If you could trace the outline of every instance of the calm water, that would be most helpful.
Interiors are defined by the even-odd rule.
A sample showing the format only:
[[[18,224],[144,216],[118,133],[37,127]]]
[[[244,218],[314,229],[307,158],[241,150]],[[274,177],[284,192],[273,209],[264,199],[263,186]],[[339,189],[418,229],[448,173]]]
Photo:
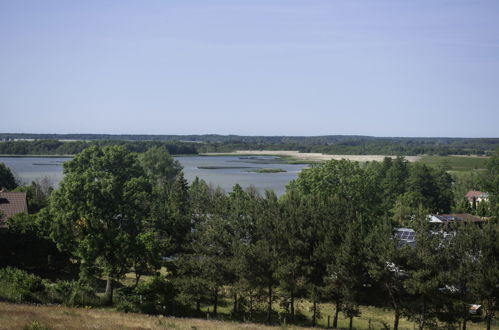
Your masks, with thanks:
[[[279,195],[284,193],[286,184],[291,180],[296,178],[298,174],[306,165],[282,164],[277,157],[263,156],[256,157],[220,156],[188,156],[184,157],[175,157],[183,166],[186,179],[190,182],[197,176],[214,186],[219,186],[226,191],[230,191],[237,182],[244,188],[254,185],[261,193],[268,189],[274,190]],[[25,183],[29,183],[34,180],[48,178],[52,185],[57,186],[63,177],[62,170],[62,164],[71,158],[1,157],[0,161],[9,167],[15,175]],[[257,173],[249,171],[263,168],[278,168],[288,171],[279,173]],[[198,167],[209,167],[203,169]]]

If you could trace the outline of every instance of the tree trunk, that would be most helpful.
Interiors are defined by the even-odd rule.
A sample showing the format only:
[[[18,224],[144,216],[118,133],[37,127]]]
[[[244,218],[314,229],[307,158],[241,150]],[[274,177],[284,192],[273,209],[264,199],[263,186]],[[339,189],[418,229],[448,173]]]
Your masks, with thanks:
[[[114,305],[113,304],[113,280],[111,276],[108,276],[107,279],[106,283],[105,300],[105,305],[110,306]]]
[[[196,311],[199,312],[200,312],[200,302],[199,298],[196,302]]]
[[[317,303],[315,297],[313,300],[313,311],[312,322],[312,326],[315,327],[316,325],[316,321],[317,311],[316,313],[317,307]]]
[[[419,330],[423,330],[425,326],[426,316],[426,302],[424,298],[423,301],[423,308],[419,324]]]
[[[333,322],[333,328],[336,329],[337,327],[339,311],[340,311],[340,304],[339,300],[336,301],[335,312]]]
[[[270,324],[271,324],[272,305],[272,285],[269,285],[268,290],[268,306],[267,323]]]
[[[466,316],[463,320],[462,330],[466,330],[467,328],[467,320]]]
[[[290,304],[290,312],[291,316],[294,316],[295,315],[294,300],[294,294],[292,291],[291,295]]]
[[[237,293],[234,293],[233,311],[233,313],[235,316],[238,310],[238,302]]]
[[[352,330],[353,328],[353,315],[350,315],[349,326],[349,330]]]
[[[400,307],[397,300],[395,295],[391,287],[388,283],[385,283],[385,286],[390,296],[392,301],[392,305],[394,309],[395,313],[394,320],[394,330],[398,330],[400,315]]]
[[[215,290],[214,301],[213,312],[214,316],[217,316],[218,302],[218,290]]]
[[[393,330],[398,330],[400,314],[400,311],[398,307],[396,307],[395,310],[394,323]]]
[[[253,308],[253,296],[251,290],[250,292],[250,305],[249,318],[250,322],[252,320]]]
[[[141,274],[137,274],[136,272],[135,281],[133,288],[136,288],[137,287],[141,277]]]
[[[490,312],[488,313],[487,314],[486,318],[487,326],[487,330],[490,330],[491,329],[491,325],[492,313]]]

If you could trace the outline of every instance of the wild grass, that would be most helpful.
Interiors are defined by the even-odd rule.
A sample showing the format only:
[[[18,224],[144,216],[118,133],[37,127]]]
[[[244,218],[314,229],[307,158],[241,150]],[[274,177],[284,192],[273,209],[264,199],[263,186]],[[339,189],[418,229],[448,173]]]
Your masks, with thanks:
[[[276,173],[287,172],[286,170],[279,168],[264,168],[262,169],[251,170],[247,172],[264,173]]]
[[[219,308],[219,315],[217,321],[210,316],[210,320],[201,319],[155,316],[140,314],[116,312],[112,309],[93,308],[70,308],[61,306],[29,305],[0,302],[0,329],[70,329],[203,329],[310,329],[303,326],[310,327],[311,311],[311,303],[305,300],[297,302],[296,311],[303,316],[300,323],[292,324],[282,318],[280,314],[276,313],[274,322],[281,325],[272,327],[262,324],[235,322],[230,320],[230,304],[225,304]],[[354,329],[380,329],[391,328],[393,324],[393,311],[369,306],[361,306],[361,316],[354,318]],[[327,325],[327,320],[330,315],[331,326],[335,307],[331,304],[319,304],[320,316],[317,327],[324,329]],[[400,330],[411,330],[415,328],[415,324],[405,318],[401,318],[399,326]],[[484,329],[484,322],[468,322],[468,330]],[[348,320],[340,313],[338,328],[345,330],[348,326]],[[497,326],[498,322],[494,319],[493,326]],[[278,305],[273,308],[278,312]]]
[[[186,329],[190,330],[195,329],[275,329],[275,327],[246,323],[222,322],[223,321],[181,318],[150,316],[141,314],[121,313],[108,309],[100,309],[70,308],[58,306],[42,306],[15,304],[0,302],[0,329],[91,329]]]
[[[215,170],[222,169],[249,169],[252,167],[246,166],[199,166],[196,168],[201,169]]]
[[[486,169],[486,166],[488,159],[487,157],[471,156],[423,156],[419,161],[429,166],[436,167],[442,167],[447,170],[452,171],[466,171]]]

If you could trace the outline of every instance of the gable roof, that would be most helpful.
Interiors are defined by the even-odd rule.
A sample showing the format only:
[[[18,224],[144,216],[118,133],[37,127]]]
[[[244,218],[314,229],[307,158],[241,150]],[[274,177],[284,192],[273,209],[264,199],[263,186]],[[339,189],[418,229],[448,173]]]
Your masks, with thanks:
[[[475,198],[482,197],[482,198],[487,197],[487,193],[479,191],[474,190],[470,190],[465,196],[466,198],[471,199]]]
[[[4,192],[0,191],[0,227],[5,227],[5,221],[14,215],[23,212],[28,213],[27,203],[26,198],[26,192]]]

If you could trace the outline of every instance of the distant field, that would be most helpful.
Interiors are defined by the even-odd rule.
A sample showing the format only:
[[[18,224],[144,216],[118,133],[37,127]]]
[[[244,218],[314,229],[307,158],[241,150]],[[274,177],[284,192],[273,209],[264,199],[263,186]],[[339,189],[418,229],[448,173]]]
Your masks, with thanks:
[[[445,168],[451,171],[468,171],[476,169],[486,169],[486,165],[489,157],[473,156],[423,156],[419,161],[433,167],[443,166]]]
[[[287,157],[290,162],[317,162],[334,159],[337,160],[345,159],[353,161],[363,162],[372,161],[382,161],[386,157],[395,157],[397,156],[374,155],[334,155],[318,153],[303,153],[291,150],[238,150],[238,151],[226,153],[206,153],[202,155],[214,156],[223,155],[237,156],[256,155],[272,155],[276,156]],[[405,156],[406,160],[413,162],[419,160],[421,156]]]

